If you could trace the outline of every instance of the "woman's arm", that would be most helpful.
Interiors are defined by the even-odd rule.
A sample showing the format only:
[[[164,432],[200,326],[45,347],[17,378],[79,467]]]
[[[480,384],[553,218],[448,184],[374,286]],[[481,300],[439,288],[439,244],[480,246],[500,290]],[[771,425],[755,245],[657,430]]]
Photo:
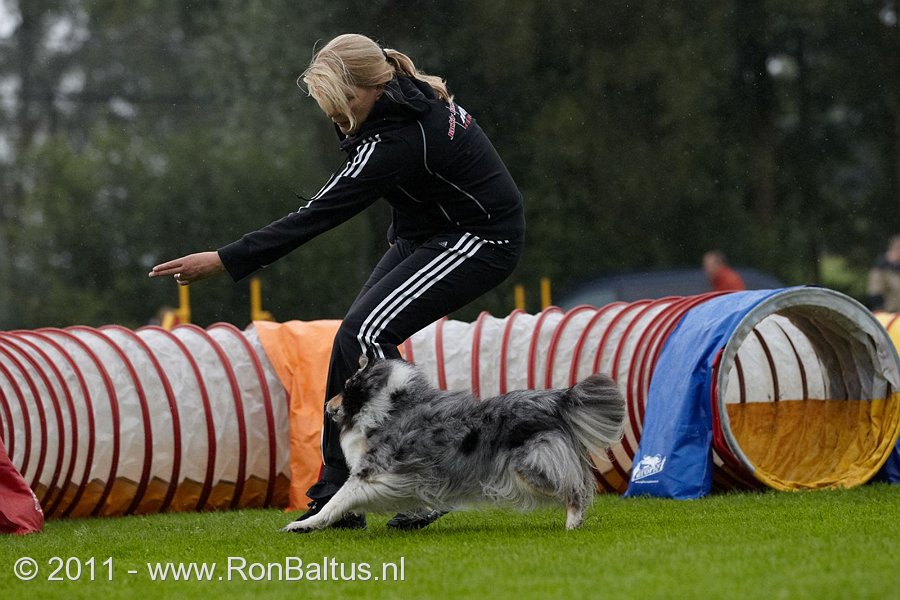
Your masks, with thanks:
[[[245,235],[240,239],[217,250],[225,268],[234,280],[238,281],[256,270],[274,262],[318,235],[348,220],[369,206],[382,195],[386,189],[402,182],[409,174],[414,159],[409,145],[403,140],[392,136],[387,139],[376,136],[356,148],[338,172],[334,174],[316,195],[296,211],[259,230]]]
[[[183,285],[226,271],[236,281],[277,260],[316,236],[350,219],[377,200],[386,188],[400,183],[410,170],[411,150],[406,142],[397,138],[384,140],[379,136],[358,146],[342,166],[313,198],[297,210],[256,231],[244,235],[238,240],[215,251],[192,254],[157,265],[150,272],[151,277],[178,275],[177,280]]]

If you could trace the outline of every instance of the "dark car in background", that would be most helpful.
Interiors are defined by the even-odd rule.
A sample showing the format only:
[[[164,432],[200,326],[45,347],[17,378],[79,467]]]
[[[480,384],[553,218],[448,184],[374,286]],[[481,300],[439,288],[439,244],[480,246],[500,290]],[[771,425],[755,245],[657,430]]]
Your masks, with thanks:
[[[635,272],[604,276],[587,280],[573,286],[560,295],[559,301],[554,303],[566,310],[582,304],[601,306],[618,301],[632,302],[644,299],[653,299],[671,296],[688,296],[710,292],[710,286],[704,271],[698,268],[682,268],[656,271]],[[747,289],[770,289],[786,287],[784,283],[774,276],[752,268],[734,267],[744,281]]]

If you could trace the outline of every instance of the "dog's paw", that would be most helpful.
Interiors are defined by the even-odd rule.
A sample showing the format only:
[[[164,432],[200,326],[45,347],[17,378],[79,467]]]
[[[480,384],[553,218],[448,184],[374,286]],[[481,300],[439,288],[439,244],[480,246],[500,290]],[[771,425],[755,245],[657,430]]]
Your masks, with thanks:
[[[281,532],[300,533],[309,533],[315,529],[306,521],[299,521],[299,520],[288,524],[280,530]]]

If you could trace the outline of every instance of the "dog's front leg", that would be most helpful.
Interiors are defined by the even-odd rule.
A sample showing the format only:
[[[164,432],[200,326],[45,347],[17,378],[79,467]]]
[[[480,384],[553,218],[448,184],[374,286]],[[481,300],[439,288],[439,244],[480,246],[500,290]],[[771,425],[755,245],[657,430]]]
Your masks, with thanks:
[[[320,529],[327,527],[355,508],[362,506],[367,496],[364,492],[365,485],[360,478],[353,476],[345,483],[319,513],[307,519],[295,521],[284,527],[281,531],[287,532],[308,531]]]

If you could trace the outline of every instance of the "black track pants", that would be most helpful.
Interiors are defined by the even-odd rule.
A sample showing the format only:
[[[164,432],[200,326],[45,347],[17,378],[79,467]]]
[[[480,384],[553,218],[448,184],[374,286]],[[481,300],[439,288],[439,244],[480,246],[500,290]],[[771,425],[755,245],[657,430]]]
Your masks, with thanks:
[[[506,279],[517,264],[521,250],[521,239],[499,242],[484,240],[472,234],[459,232],[438,235],[419,245],[399,239],[381,259],[346,315],[335,337],[331,356],[325,401],[342,392],[346,380],[358,370],[360,356],[371,348],[378,357],[399,358],[398,345],[422,328],[471,302]],[[322,446],[324,465],[321,479],[307,493],[312,499],[332,496],[348,477],[348,470],[340,445],[338,427],[326,414],[323,427]]]

